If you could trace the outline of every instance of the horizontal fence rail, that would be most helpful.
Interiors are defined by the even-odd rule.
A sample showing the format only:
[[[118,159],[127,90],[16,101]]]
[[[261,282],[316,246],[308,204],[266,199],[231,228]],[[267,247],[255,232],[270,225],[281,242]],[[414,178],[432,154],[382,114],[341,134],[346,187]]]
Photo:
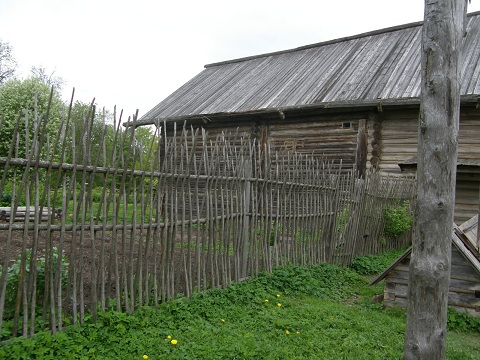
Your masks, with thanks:
[[[33,336],[40,320],[54,332],[69,324],[82,323],[88,312],[95,321],[98,310],[113,308],[119,311],[133,311],[139,306],[152,305],[214,287],[222,287],[279,266],[325,262],[347,266],[355,257],[401,247],[410,242],[409,232],[389,239],[384,232],[386,211],[412,201],[415,195],[415,180],[411,177],[395,177],[369,172],[364,179],[357,179],[355,171],[304,155],[277,152],[268,145],[238,134],[224,134],[211,140],[204,131],[184,128],[167,136],[164,125],[153,129],[146,144],[134,127],[120,127],[121,117],[108,126],[89,113],[79,123],[68,117],[59,122],[55,140],[45,132],[47,120],[35,115],[31,121],[27,113],[16,125],[9,152],[0,156],[0,195],[4,217],[0,219],[1,264],[0,291],[0,330],[7,327],[12,335]],[[31,140],[19,150],[20,137],[29,131]],[[95,130],[100,133],[97,143],[90,142]]]

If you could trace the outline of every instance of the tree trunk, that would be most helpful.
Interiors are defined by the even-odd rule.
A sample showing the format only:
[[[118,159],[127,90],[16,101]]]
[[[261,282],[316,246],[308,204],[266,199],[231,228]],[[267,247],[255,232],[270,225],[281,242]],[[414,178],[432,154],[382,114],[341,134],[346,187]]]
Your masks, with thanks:
[[[461,65],[460,58],[466,18],[466,0],[425,0],[425,16],[422,37],[422,60],[421,64],[422,82],[418,145],[418,183],[415,227],[410,269],[407,320],[404,348],[404,359],[444,359],[445,355],[447,309],[451,258],[451,244],[455,196],[456,166],[460,105],[459,86]]]

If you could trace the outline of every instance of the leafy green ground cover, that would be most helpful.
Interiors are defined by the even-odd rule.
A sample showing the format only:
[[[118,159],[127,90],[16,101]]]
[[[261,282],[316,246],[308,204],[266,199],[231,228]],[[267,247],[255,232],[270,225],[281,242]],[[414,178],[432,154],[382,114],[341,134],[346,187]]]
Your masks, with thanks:
[[[381,285],[369,287],[365,279],[353,271],[325,264],[314,266],[276,269],[273,274],[262,274],[258,277],[222,290],[217,289],[195,295],[192,299],[182,299],[163,304],[158,308],[143,308],[132,314],[109,311],[101,313],[96,324],[89,322],[81,326],[75,326],[55,335],[43,331],[32,339],[18,339],[0,347],[0,358],[5,359],[245,359],[401,359],[405,326],[405,311],[396,309],[384,309],[382,305],[371,301],[373,296],[383,291]],[[480,352],[480,320],[451,312],[449,320],[450,330],[447,337],[447,359],[477,359]]]
[[[348,266],[357,273],[363,275],[374,275],[379,274],[385,270],[389,266],[406,251],[407,248],[381,253],[376,255],[371,255],[361,256],[354,259]]]

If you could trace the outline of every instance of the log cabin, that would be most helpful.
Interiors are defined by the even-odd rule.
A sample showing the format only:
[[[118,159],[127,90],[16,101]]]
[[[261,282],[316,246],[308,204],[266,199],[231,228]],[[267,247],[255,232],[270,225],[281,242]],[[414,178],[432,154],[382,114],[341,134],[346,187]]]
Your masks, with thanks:
[[[448,305],[460,311],[467,312],[476,317],[480,317],[480,259],[477,235],[478,217],[476,216],[459,226],[454,226],[454,230],[452,236],[452,248],[450,284],[448,298]],[[373,285],[384,279],[384,304],[387,306],[393,306],[406,307],[408,303],[408,293],[409,267],[411,251],[411,246],[382,273],[370,283]]]
[[[212,137],[223,132],[236,131],[247,134],[261,144],[268,142],[273,148],[306,153],[357,169],[359,176],[370,170],[401,174],[401,165],[411,163],[416,156],[421,84],[420,65],[422,22],[416,22],[292,49],[211,64],[136,121],[135,126],[149,125],[166,126],[166,133],[173,131],[173,124],[204,128]],[[480,12],[468,14],[463,51],[460,126],[458,157],[460,164],[466,164],[459,173],[455,222],[459,224],[477,213],[479,201],[480,127]]]

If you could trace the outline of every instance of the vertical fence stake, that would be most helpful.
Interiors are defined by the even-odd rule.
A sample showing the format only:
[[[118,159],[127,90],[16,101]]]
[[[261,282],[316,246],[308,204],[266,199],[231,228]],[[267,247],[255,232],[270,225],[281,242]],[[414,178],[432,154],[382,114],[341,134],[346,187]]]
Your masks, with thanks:
[[[0,223],[1,231],[30,231],[33,226],[35,242],[47,229],[53,236],[49,256],[56,242],[65,241],[66,251],[65,259],[70,262],[67,284],[61,285],[62,257],[56,265],[57,273],[54,301],[65,302],[58,305],[58,329],[62,327],[61,316],[72,315],[74,324],[83,322],[85,305],[91,304],[93,316],[97,302],[102,310],[112,307],[119,311],[131,311],[141,304],[157,304],[177,296],[184,280],[186,295],[212,287],[228,285],[232,280],[240,281],[261,271],[271,271],[273,266],[308,264],[321,261],[334,262],[377,251],[379,247],[359,242],[353,245],[348,243],[359,237],[354,231],[371,225],[370,237],[377,239],[382,231],[384,221],[374,216],[383,213],[384,205],[364,218],[351,219],[349,227],[341,230],[341,210],[358,196],[366,195],[353,184],[354,172],[295,153],[277,153],[267,161],[250,138],[222,138],[210,141],[205,133],[168,139],[162,130],[162,139],[153,139],[154,164],[132,169],[141,153],[133,153],[131,131],[121,131],[114,120],[114,145],[111,156],[103,155],[103,167],[96,167],[102,156],[94,158],[93,165],[88,162],[86,144],[82,149],[74,134],[89,138],[87,130],[75,130],[75,123],[65,130],[72,138],[68,150],[72,164],[54,163],[37,159],[0,158],[0,165],[22,173],[34,167],[40,175],[47,167],[59,180],[46,190],[62,193],[62,223],[41,224],[40,218],[32,225],[27,211],[25,225]],[[36,304],[43,305],[42,301],[29,294],[35,294],[36,278],[31,272],[27,285],[22,290],[23,309],[30,309],[30,315],[20,307],[16,314],[19,329],[21,315],[24,316],[24,335],[34,335],[35,319],[44,314],[35,313]],[[26,190],[15,190],[16,198],[32,196],[37,208],[49,205],[48,191],[44,201],[32,189],[40,187],[37,175],[24,180],[32,185]],[[380,193],[388,187],[373,184],[383,179],[367,173],[364,181]],[[414,192],[411,180],[403,191],[386,191],[384,202],[405,192]],[[93,198],[95,177],[102,188],[99,204]],[[339,259],[336,246],[340,235],[347,242]],[[379,203],[380,197],[361,201],[372,208]],[[0,304],[5,296],[6,277],[0,283]],[[0,181],[0,189],[4,189],[7,178]],[[13,181],[13,189],[20,188],[19,182]],[[132,251],[139,252],[137,264]],[[367,212],[356,211],[365,217]],[[97,243],[99,253],[93,251]],[[23,270],[25,282],[28,274]],[[92,218],[96,208],[97,218]]]
[[[242,221],[243,219],[242,230],[243,228],[241,239],[241,251],[240,278],[242,279],[247,276],[248,250],[249,236],[250,228],[250,200],[251,184],[250,179],[252,175],[252,167],[251,160],[247,160],[244,164],[243,174],[245,179],[244,180],[243,202],[244,202],[243,214]]]

